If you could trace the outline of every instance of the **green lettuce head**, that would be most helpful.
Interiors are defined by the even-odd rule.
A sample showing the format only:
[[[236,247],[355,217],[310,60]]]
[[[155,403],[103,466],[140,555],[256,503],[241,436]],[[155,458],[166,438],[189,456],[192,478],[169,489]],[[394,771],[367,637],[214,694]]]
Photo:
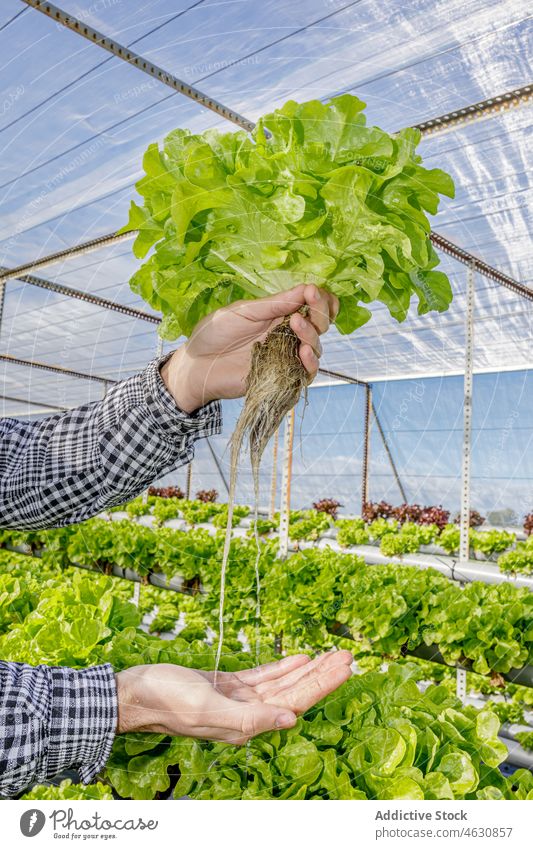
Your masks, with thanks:
[[[341,307],[335,324],[341,333],[351,333],[372,317],[367,305],[381,300],[398,321],[405,320],[413,293],[418,299],[418,312],[445,311],[453,298],[447,275],[434,269],[439,261],[429,239],[430,226],[426,213],[436,214],[441,193],[453,198],[454,188],[450,176],[438,169],[426,170],[416,152],[420,131],[408,128],[394,135],[366,125],[363,102],[347,93],[324,103],[314,100],[299,104],[292,100],[259,120],[251,136],[243,131],[220,133],[211,129],[198,135],[182,129],[171,131],[161,147],[151,143],[143,158],[145,175],[135,184],[144,204],[132,202],[129,221],[124,230],[139,230],[134,243],[134,255],[143,259],[154,245],[155,250],[132,278],[131,287],[164,316],[160,334],[170,339],[189,334],[197,322],[211,311],[241,298],[257,298],[292,288],[302,282],[325,287],[339,298]]]

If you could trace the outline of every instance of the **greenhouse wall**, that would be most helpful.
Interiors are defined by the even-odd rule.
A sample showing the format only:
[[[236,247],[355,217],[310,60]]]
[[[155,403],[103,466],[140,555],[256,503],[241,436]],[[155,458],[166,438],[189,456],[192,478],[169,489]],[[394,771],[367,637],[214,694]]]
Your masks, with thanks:
[[[425,504],[441,504],[452,512],[459,510],[461,473],[463,380],[459,377],[410,379],[373,383],[373,400],[408,500]],[[474,376],[472,486],[472,506],[497,523],[513,523],[531,509],[533,486],[533,373],[529,371],[495,373]],[[291,490],[291,506],[298,509],[308,507],[318,498],[335,497],[343,504],[343,512],[356,513],[360,512],[365,391],[363,387],[345,384],[317,387],[310,390],[306,408],[301,402],[296,413]],[[371,500],[386,500],[394,504],[401,503],[402,499],[378,430],[373,422],[370,443],[369,495]],[[197,444],[193,470],[193,490],[213,487],[225,498],[224,485],[206,443]],[[224,432],[210,440],[225,476],[229,480],[228,440],[240,408],[240,402],[224,402]],[[253,501],[253,485],[250,467],[246,461],[241,464],[237,489],[238,500],[246,504]],[[269,504],[272,467],[272,447],[271,443],[262,462],[260,505]],[[166,476],[164,482],[185,485],[186,473],[181,470]],[[280,439],[278,466],[278,494],[281,481],[282,443]]]

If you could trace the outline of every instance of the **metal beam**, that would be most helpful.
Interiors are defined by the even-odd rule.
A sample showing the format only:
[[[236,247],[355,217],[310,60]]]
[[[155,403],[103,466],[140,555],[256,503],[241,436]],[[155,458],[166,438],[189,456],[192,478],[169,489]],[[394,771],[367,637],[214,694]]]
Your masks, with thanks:
[[[69,408],[67,408],[46,403],[33,401],[29,399],[25,399],[2,394],[0,398],[1,399],[16,403],[25,404],[36,407],[50,409],[50,410],[61,411],[61,412]]]
[[[106,377],[84,373],[58,366],[50,365],[42,362],[23,359],[6,354],[0,354],[0,361],[8,363],[52,372],[72,377],[108,384],[117,384],[116,380]]]
[[[367,382],[366,382],[338,372],[322,368],[318,368],[318,373],[340,380],[356,385],[367,387]]]
[[[407,655],[416,657],[448,666],[453,669],[453,665],[446,662],[438,647],[434,644],[428,646],[422,643],[413,650],[405,650],[402,646],[402,655]],[[529,665],[525,665],[524,667],[511,669],[508,673],[499,673],[506,681],[528,687],[533,687],[533,666]],[[465,660],[462,665],[465,670],[472,671],[472,660]]]
[[[372,403],[371,408],[383,445],[387,455],[399,490],[404,503],[407,503],[407,496],[398,473],[391,451],[374,404]]]
[[[23,275],[63,260],[86,254],[106,246],[130,239],[139,231],[133,230],[125,233],[113,233],[107,234],[71,247],[45,256],[28,263],[10,269],[2,268],[0,271],[0,280],[6,280],[20,277]]]
[[[443,252],[448,254],[458,261],[469,266],[474,263],[477,272],[483,276],[493,280],[517,294],[533,302],[533,290],[493,267],[484,262],[439,234],[432,232],[430,236],[432,243]]]
[[[521,87],[450,112],[412,126],[421,131],[423,137],[439,134],[456,129],[475,122],[486,119],[510,110],[524,106],[530,103],[533,95],[533,85],[529,84]]]
[[[17,279],[30,285],[50,291],[63,296],[80,300],[102,308],[107,309],[135,318],[157,324],[161,324],[161,318],[155,314],[151,314],[142,310],[115,302],[95,294],[90,293],[70,287],[65,286],[38,276],[26,274],[24,275],[17,275]],[[5,283],[0,274],[0,288],[5,287]]]
[[[204,107],[248,131],[253,130],[254,123],[215,100],[192,85],[180,79],[141,55],[136,53],[124,45],[94,29],[77,18],[52,4],[41,0],[23,0],[27,5],[51,18],[57,23],[62,25],[124,61],[132,65],[183,95],[195,101]]]

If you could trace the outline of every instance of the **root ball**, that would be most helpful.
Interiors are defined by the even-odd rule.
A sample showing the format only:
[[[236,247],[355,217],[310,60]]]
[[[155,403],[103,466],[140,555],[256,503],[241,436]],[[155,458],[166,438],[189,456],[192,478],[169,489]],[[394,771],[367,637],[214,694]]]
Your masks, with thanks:
[[[269,440],[273,435],[285,416],[297,403],[302,393],[306,393],[309,377],[298,355],[299,339],[291,328],[288,317],[271,330],[263,342],[257,342],[253,345],[250,371],[247,377],[245,403],[231,440],[231,465],[232,473],[236,472],[239,456],[244,440],[248,438],[253,477],[257,479],[261,457]]]

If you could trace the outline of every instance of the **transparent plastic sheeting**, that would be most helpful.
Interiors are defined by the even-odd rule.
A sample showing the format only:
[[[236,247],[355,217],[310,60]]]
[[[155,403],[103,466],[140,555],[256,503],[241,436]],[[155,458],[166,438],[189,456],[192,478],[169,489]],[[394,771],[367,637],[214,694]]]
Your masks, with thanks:
[[[462,442],[462,378],[454,378],[395,381],[373,384],[373,401],[409,502],[424,504],[441,504],[454,513],[459,510]],[[474,380],[473,409],[471,505],[485,515],[494,514],[493,519],[508,522],[520,519],[533,508],[533,376],[531,372],[477,375]],[[307,408],[300,404],[296,413],[291,490],[291,508],[309,508],[315,500],[326,497],[337,498],[343,505],[342,513],[360,513],[365,389],[352,385],[318,387],[310,390]],[[370,439],[369,494],[371,500],[386,500],[393,504],[401,503],[402,499],[378,430],[373,421]],[[215,488],[225,498],[224,484],[205,442],[198,442],[193,466],[192,491]],[[225,477],[229,479],[229,453],[226,448],[240,405],[229,401],[224,407],[224,433],[210,440]],[[241,461],[236,500],[249,505],[253,500],[253,483],[248,459],[245,455]],[[272,469],[272,447],[271,443],[262,462],[260,505],[269,506]],[[164,481],[185,487],[186,474],[185,469],[167,476]],[[279,503],[283,441],[281,433],[278,453],[277,508]]]

